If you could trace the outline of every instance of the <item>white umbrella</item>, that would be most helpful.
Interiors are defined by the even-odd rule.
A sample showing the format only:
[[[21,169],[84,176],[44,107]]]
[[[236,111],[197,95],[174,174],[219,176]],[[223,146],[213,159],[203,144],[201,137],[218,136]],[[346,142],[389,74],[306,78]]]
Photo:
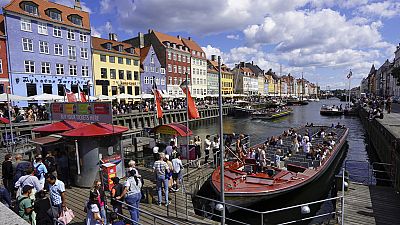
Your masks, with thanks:
[[[55,95],[51,94],[43,93],[43,94],[32,96],[29,97],[29,100],[34,101],[52,101],[61,100],[65,98],[64,96]]]
[[[133,98],[136,99],[151,99],[155,97],[151,94],[142,93],[142,94],[134,96]]]
[[[98,95],[94,97],[98,98],[96,99],[102,101],[104,100],[107,101],[117,99],[115,97],[111,96],[102,95]],[[92,97],[89,98],[92,99]]]
[[[0,95],[0,102],[7,102],[8,100],[13,101],[26,101],[30,99],[28,97],[20,96],[16,95],[8,94],[8,98],[7,99],[7,94],[5,93],[1,94]]]
[[[122,93],[124,94],[119,94],[112,97],[114,97],[118,99],[131,99],[135,98],[135,96],[128,94]]]

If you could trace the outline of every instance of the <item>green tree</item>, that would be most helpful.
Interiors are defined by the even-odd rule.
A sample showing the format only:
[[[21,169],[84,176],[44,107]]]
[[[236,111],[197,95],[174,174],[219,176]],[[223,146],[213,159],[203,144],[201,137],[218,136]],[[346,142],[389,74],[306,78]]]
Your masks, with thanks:
[[[396,66],[398,67],[394,67],[391,72],[392,76],[397,79],[397,86],[400,86],[400,66]]]

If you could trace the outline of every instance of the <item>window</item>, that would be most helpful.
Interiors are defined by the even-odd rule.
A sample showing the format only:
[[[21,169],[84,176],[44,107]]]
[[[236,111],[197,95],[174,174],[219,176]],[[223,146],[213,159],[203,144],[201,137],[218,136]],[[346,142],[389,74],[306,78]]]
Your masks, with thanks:
[[[102,85],[102,95],[108,95],[108,86],[104,85]]]
[[[158,78],[155,79],[156,85],[160,85],[160,79]]]
[[[68,56],[70,60],[76,60],[76,47],[74,46],[68,46]]]
[[[182,62],[186,62],[186,57],[184,56],[182,56]]]
[[[56,66],[56,74],[59,75],[64,75],[64,65],[60,63],[57,63]]]
[[[38,6],[36,4],[29,2],[24,2],[23,5],[23,9],[24,11],[34,15],[38,15]]]
[[[82,17],[81,17],[77,15],[71,15],[69,18],[70,21],[74,24],[80,26],[82,26]]]
[[[196,53],[195,49],[194,51],[193,49],[192,54],[195,55]]]
[[[3,73],[2,60],[0,58],[0,74],[2,74]]]
[[[69,29],[67,31],[67,39],[70,40],[75,40],[75,34],[73,30]]]
[[[120,95],[121,94],[125,93],[125,86],[121,86],[119,87],[120,91]]]
[[[102,62],[106,62],[106,55],[100,55],[100,61]]]
[[[150,77],[146,76],[144,78],[144,84],[149,84],[149,78]]]
[[[123,64],[123,58],[122,57],[118,57],[118,64]]]
[[[33,52],[33,43],[31,39],[26,38],[22,38],[23,47],[23,51],[26,51]]]
[[[144,69],[145,72],[148,72],[148,66],[145,66]]]
[[[54,47],[54,54],[57,55],[58,55],[62,56],[63,54],[63,46],[60,44],[55,44]]]
[[[151,56],[150,61],[151,64],[154,64],[154,52]]]
[[[127,65],[131,65],[131,59],[126,58],[126,63]]]
[[[178,73],[182,74],[180,73],[182,73],[182,69],[181,66],[178,66]]]
[[[81,32],[79,34],[79,38],[81,42],[87,42],[87,35]]]
[[[86,77],[90,75],[89,74],[88,66],[82,66],[81,68],[81,72],[82,76]]]
[[[127,70],[126,73],[127,76],[127,80],[132,80],[132,71]]]
[[[112,79],[116,79],[116,70],[114,69],[110,69],[110,78]]]
[[[43,93],[50,94],[52,94],[52,85],[50,84],[43,84]]]
[[[112,46],[112,44],[110,43],[106,43],[106,48],[107,50],[111,50]]]
[[[172,82],[172,77],[169,77],[168,80],[168,84],[170,84],[171,86]]]
[[[187,73],[190,74],[190,67],[187,67]]]
[[[160,68],[160,72],[161,74],[165,74],[165,68]]]
[[[133,94],[132,89],[133,91],[132,86],[128,86],[127,89],[127,93],[131,95]]]
[[[47,25],[46,23],[38,22],[38,32],[39,34],[48,35]]]
[[[123,46],[122,45],[118,45],[118,50],[119,52],[123,52]]]
[[[177,54],[178,58],[179,63],[181,60],[181,55],[179,54]]]
[[[170,64],[168,64],[168,72],[172,72],[172,65]]]
[[[177,67],[178,66],[174,65],[174,73],[177,73]]]
[[[27,83],[26,85],[27,95],[28,97],[32,96],[37,95],[37,91],[36,84],[31,84]]]
[[[77,76],[77,66],[75,65],[69,65],[69,75],[73,76]]]
[[[39,41],[39,49],[40,53],[45,54],[49,54],[49,49],[48,42],[43,41]]]
[[[62,37],[62,28],[59,26],[54,26],[53,29],[53,36],[56,37]]]
[[[34,73],[35,71],[35,65],[34,61],[26,60],[24,62],[25,68],[25,72],[28,73]]]
[[[78,85],[71,84],[71,91],[74,93],[78,93]]]
[[[112,86],[111,89],[112,95],[116,95],[117,93],[117,86]]]
[[[57,10],[48,10],[48,15],[51,19],[59,21],[62,21],[61,17],[61,13]]]
[[[101,78],[103,79],[107,79],[107,68],[101,68]]]
[[[159,73],[159,68],[157,66],[155,69],[156,74],[157,73]]]
[[[176,77],[174,77],[174,85],[178,85],[178,81]]]
[[[118,71],[119,77],[119,79],[124,79],[124,70],[120,70]]]
[[[186,72],[186,67],[184,66],[182,67],[183,71],[183,74],[187,73]]]
[[[41,73],[44,74],[50,74],[50,63],[48,62],[42,62],[41,65]]]
[[[149,81],[151,85],[152,83],[153,85],[154,79],[154,77],[150,77]]]
[[[175,62],[176,60],[176,54],[172,53],[173,59]]]
[[[113,56],[109,56],[109,62],[111,63],[115,63],[115,57]]]
[[[81,58],[86,59],[88,59],[88,49],[86,48],[81,48]]]
[[[139,72],[138,71],[134,71],[134,80],[139,80]]]
[[[165,78],[161,78],[161,85],[165,85]]]
[[[171,52],[169,50],[167,54],[168,56],[168,60],[171,60]]]
[[[136,60],[135,58],[134,62],[134,66],[138,66],[139,64],[139,60]]]
[[[65,92],[64,85],[62,84],[58,84],[57,87],[58,91],[58,95],[61,96],[65,96]]]

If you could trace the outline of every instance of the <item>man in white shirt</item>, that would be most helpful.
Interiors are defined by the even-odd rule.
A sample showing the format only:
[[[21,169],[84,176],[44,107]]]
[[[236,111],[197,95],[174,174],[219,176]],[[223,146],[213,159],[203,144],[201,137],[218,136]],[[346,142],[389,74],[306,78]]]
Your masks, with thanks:
[[[307,152],[307,156],[310,152],[310,151],[312,144],[308,141],[304,143],[303,144],[303,150],[306,154]]]
[[[173,180],[173,184],[172,189],[174,191],[178,191],[179,189],[178,183],[180,183],[181,179],[181,173],[184,168],[181,160],[181,156],[178,152],[176,155],[176,158],[172,159],[173,171],[172,176]]]
[[[211,144],[210,135],[206,135],[206,137],[204,141],[204,145],[205,159],[204,164],[206,164],[208,160],[211,147]]]

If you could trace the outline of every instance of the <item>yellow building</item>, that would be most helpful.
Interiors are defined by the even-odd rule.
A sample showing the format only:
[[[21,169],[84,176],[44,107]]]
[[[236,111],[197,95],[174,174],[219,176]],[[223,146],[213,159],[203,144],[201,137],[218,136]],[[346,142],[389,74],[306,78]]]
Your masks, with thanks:
[[[223,95],[232,94],[234,93],[234,75],[230,70],[224,63],[221,67],[222,67],[222,80],[221,78],[222,86],[222,93]]]
[[[137,50],[129,44],[116,41],[116,34],[110,34],[110,40],[94,37],[92,37],[93,53],[93,69],[95,84],[95,95],[105,95],[110,96],[124,93],[134,95],[140,95],[140,58]]]

